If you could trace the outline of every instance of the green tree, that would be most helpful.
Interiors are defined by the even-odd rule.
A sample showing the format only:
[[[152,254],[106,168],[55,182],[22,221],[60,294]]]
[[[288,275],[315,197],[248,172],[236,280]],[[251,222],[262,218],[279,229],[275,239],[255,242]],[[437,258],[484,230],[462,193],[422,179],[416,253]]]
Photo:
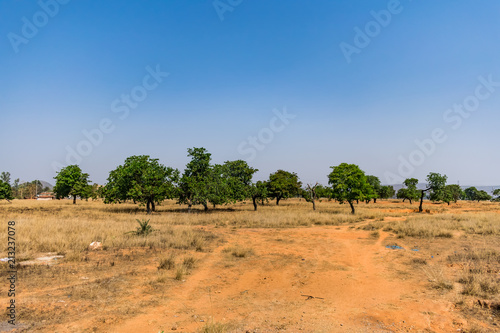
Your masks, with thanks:
[[[488,201],[492,200],[492,196],[487,193],[487,192],[483,190],[479,190],[481,191],[478,191],[476,199],[478,202],[481,201]]]
[[[405,199],[406,200],[408,200],[411,205],[413,200],[417,200],[419,197],[419,193],[417,187],[418,183],[418,179],[414,178],[407,178],[403,183],[406,187],[407,188],[403,188],[398,191],[397,197],[403,199],[403,203]]]
[[[297,173],[293,173],[282,170],[279,170],[274,173],[270,174],[268,183],[269,189],[268,188],[270,198],[276,199],[276,205],[279,205],[280,200],[289,198],[298,195],[300,191],[302,183],[298,179]]]
[[[379,193],[379,197],[382,199],[388,199],[393,197],[396,193],[393,186],[381,186],[380,192]]]
[[[208,208],[208,204],[209,188],[210,184],[213,179],[213,171],[210,165],[211,155],[205,148],[193,148],[188,150],[188,157],[191,157],[191,161],[187,165],[181,178],[179,187],[180,191],[179,196],[179,203],[184,203],[188,205],[188,211],[191,212],[192,205],[201,204],[207,212]]]
[[[11,181],[11,176],[9,172],[2,172],[0,175],[0,180],[10,185]]]
[[[380,180],[378,177],[371,175],[367,175],[366,178],[367,178],[367,182],[370,184],[373,189],[373,193],[365,200],[367,200],[367,204],[372,198],[374,201],[375,204],[377,199],[378,198],[382,197],[380,196],[381,188],[382,188]]]
[[[119,166],[109,174],[108,181],[103,190],[104,203],[120,203],[128,200],[132,200],[142,205],[146,205],[147,215],[156,210],[156,205],[167,199],[175,198],[177,193],[176,184],[179,179],[179,171],[170,167],[166,167],[158,162],[158,159],[154,159],[147,155],[130,156],[125,160],[124,164]]]
[[[460,186],[456,184],[452,184],[450,185],[446,185],[444,189],[444,196],[443,201],[447,203],[449,205],[451,201],[457,203],[458,200],[463,196],[463,192]]]
[[[421,191],[421,195],[419,208],[419,212],[423,212],[423,201],[425,194],[425,192],[430,191],[430,201],[439,201],[444,199],[444,189],[446,185],[447,176],[436,173],[430,172],[426,179],[427,181],[427,188],[422,190]]]
[[[470,187],[466,189],[465,190],[465,196],[466,200],[470,200],[473,201],[477,200],[478,191],[476,187]]]
[[[11,185],[7,182],[6,182],[1,179],[0,180],[0,200],[4,199],[8,201],[13,200],[12,191]]]
[[[330,187],[322,185],[323,184],[318,184],[318,185],[315,190],[316,192],[317,197],[321,203],[321,199],[325,198],[329,200],[329,202],[332,198],[332,190]]]
[[[265,200],[269,197],[268,188],[268,183],[264,181],[258,181],[255,183],[251,184],[250,189],[250,196],[252,199],[253,206],[255,211],[257,210],[257,201],[259,198],[262,202],[262,206],[264,204],[264,200]]]
[[[226,161],[223,165],[218,168],[213,169],[220,169],[220,171],[215,173],[217,177],[214,177],[216,183],[222,183],[226,189],[220,194],[220,201],[224,203],[242,201],[250,197],[252,193],[251,189],[253,174],[259,170],[251,167],[243,160],[238,160],[234,161]],[[214,189],[214,186],[210,185],[210,189]],[[221,180],[217,180],[218,176]]]
[[[53,190],[55,193],[57,198],[59,199],[63,197],[72,196],[73,198],[73,204],[76,204],[76,199],[78,195],[82,198],[88,198],[91,193],[91,186],[87,183],[91,182],[88,179],[89,175],[87,173],[83,173],[78,165],[69,165],[59,171],[54,179],[56,179],[56,184]]]
[[[500,189],[496,189],[492,192],[494,193],[492,194],[497,196],[497,198],[495,198],[495,201],[500,201]]]
[[[332,187],[332,196],[341,203],[348,202],[351,208],[351,213],[354,214],[355,210],[353,202],[359,200],[365,200],[372,189],[371,185],[367,181],[365,173],[355,164],[343,163],[337,166],[332,166],[332,172],[328,175],[329,183]]]

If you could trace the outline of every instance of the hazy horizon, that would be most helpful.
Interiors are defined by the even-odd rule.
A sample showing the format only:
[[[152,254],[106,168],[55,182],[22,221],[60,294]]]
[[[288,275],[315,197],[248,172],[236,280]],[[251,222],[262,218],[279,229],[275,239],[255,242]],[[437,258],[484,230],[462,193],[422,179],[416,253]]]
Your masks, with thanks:
[[[58,167],[77,162],[94,183],[104,184],[109,173],[131,155],[148,155],[182,171],[188,161],[187,148],[204,147],[212,154],[213,163],[242,159],[261,171],[254,178],[259,181],[278,169],[296,172],[303,183],[326,182],[330,168],[343,162],[357,164],[368,174],[377,175],[384,184],[397,184],[407,177],[417,178],[422,184],[429,172],[447,174],[449,183],[480,186],[499,185],[500,143],[494,136],[500,122],[500,76],[498,39],[500,4],[491,0],[474,3],[415,1],[319,1],[315,2],[218,1],[81,2],[65,0],[43,0],[36,2],[5,1],[0,4],[0,106],[3,122],[0,171],[10,171],[12,179],[53,181]]]

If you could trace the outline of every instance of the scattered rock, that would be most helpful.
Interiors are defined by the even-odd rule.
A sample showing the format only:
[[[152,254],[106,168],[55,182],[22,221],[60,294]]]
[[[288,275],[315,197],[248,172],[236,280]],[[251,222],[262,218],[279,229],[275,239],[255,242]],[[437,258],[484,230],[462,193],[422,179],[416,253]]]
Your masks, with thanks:
[[[100,242],[95,241],[91,243],[90,244],[88,248],[89,250],[94,251],[98,250],[102,250],[102,243]]]

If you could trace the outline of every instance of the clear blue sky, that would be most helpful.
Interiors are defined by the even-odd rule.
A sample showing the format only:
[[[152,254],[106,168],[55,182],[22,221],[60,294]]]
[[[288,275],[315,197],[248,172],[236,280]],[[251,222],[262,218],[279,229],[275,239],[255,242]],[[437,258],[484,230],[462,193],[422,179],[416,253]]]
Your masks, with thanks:
[[[500,6],[499,1],[392,1],[297,1],[231,0],[209,1],[164,0],[158,1],[66,1],[45,0],[40,1],[0,1],[0,104],[1,124],[0,169],[22,180],[42,179],[53,183],[54,165],[66,165],[68,149],[82,152],[78,163],[94,182],[105,183],[108,173],[130,155],[147,154],[182,171],[187,161],[187,147],[206,147],[217,164],[227,160],[244,159],[259,170],[258,180],[279,169],[297,172],[303,182],[326,182],[330,167],[345,162],[359,164],[366,173],[376,175],[386,184],[409,175],[423,181],[429,172],[447,173],[450,183],[482,185],[500,185],[500,141],[497,134],[500,121]],[[438,141],[428,144],[434,130],[441,128]],[[83,135],[84,130],[94,133],[93,144]],[[282,120],[275,115],[284,111],[291,116]],[[428,145],[420,149],[414,140],[424,140]],[[452,108],[466,103],[462,113]],[[102,121],[107,134],[98,129]],[[156,72],[157,80],[148,72]]]

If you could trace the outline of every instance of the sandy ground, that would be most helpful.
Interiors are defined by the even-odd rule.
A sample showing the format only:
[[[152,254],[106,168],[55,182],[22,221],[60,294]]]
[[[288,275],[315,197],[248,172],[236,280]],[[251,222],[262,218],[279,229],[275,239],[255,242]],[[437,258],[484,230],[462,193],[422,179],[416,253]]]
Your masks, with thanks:
[[[423,254],[409,250],[393,250],[385,247],[388,235],[382,232],[380,239],[374,239],[365,231],[354,230],[347,227],[317,227],[301,229],[240,229],[234,231],[219,229],[227,242],[204,256],[198,268],[181,283],[170,288],[167,299],[144,313],[106,328],[110,332],[147,332],[170,331],[193,332],[198,330],[208,321],[232,323],[232,331],[239,332],[404,332],[417,331],[452,332],[461,328],[463,321],[450,302],[441,299],[426,287],[427,281],[425,275],[420,272],[410,273],[407,262],[409,258]],[[234,258],[221,250],[235,244],[253,249],[255,253],[245,258]],[[72,331],[76,331],[87,323],[77,321],[70,325]],[[54,331],[65,331],[64,327],[55,327]]]

